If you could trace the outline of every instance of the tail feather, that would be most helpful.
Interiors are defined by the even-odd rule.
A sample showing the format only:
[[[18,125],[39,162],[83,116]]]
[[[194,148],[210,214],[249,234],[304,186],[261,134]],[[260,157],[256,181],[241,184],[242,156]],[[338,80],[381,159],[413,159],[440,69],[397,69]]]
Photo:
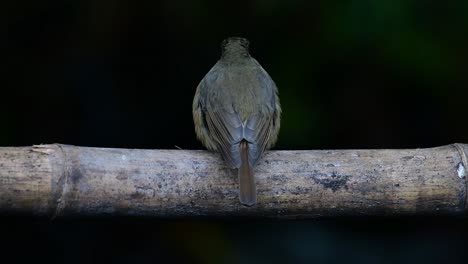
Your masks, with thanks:
[[[248,141],[242,140],[240,144],[241,165],[238,171],[239,175],[239,187],[240,191],[239,198],[241,203],[247,206],[253,206],[256,202],[256,189],[255,180],[249,163],[248,154]]]

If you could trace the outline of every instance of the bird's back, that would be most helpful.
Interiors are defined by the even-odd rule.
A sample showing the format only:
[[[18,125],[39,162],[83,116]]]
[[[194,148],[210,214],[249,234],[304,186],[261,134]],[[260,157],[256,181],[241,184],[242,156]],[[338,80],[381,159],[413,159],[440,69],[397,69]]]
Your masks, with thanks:
[[[205,78],[207,86],[213,86],[212,94],[208,96],[207,108],[212,110],[233,111],[239,114],[242,122],[244,122],[249,118],[251,114],[255,114],[262,113],[266,115],[274,113],[275,107],[275,100],[276,86],[270,77],[257,62],[246,65],[239,66],[223,65],[219,63],[212,67],[214,71],[210,72]],[[264,98],[268,98],[267,102]]]
[[[279,120],[280,110],[277,95],[277,89],[271,78],[255,59],[251,58],[243,64],[230,65],[219,61],[204,78],[198,88],[200,94],[199,105],[202,112],[202,117],[208,126],[207,132],[212,141],[208,142],[220,152],[227,163],[232,167],[239,168],[240,164],[239,144],[241,140],[247,140],[249,147],[249,163],[254,166],[265,150],[275,142],[279,129]],[[210,144],[205,144],[208,148]]]

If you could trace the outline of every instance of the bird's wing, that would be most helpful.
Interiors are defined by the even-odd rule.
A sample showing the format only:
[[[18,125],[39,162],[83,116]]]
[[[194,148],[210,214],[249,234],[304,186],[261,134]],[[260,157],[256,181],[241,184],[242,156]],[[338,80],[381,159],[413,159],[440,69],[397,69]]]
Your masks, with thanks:
[[[243,130],[243,138],[248,141],[249,149],[249,161],[251,166],[254,166],[260,158],[266,149],[269,144],[270,137],[273,130],[273,117],[270,115],[266,115],[261,113],[257,113],[251,115],[245,123]]]
[[[226,162],[233,168],[239,168],[241,164],[239,144],[242,139],[242,125],[238,113],[233,113],[223,110],[208,110],[205,115],[207,125],[211,136],[217,144],[217,148]]]
[[[195,130],[197,137],[207,149],[212,150],[217,150],[217,145],[212,139],[209,135],[209,133],[206,122],[204,107],[205,103],[202,96],[200,94],[202,89],[203,81],[202,81],[197,88],[193,102],[192,109],[193,119],[195,126]]]
[[[262,111],[251,114],[245,122],[243,130],[243,136],[249,143],[249,163],[253,166],[258,162],[265,150],[271,147],[276,141],[279,129],[280,123],[281,108],[279,104],[279,100],[277,94],[277,87],[269,75],[260,65],[255,59],[254,61],[258,67],[253,80],[259,87],[263,87],[265,89],[260,89],[258,97],[265,101],[257,102],[263,105]]]

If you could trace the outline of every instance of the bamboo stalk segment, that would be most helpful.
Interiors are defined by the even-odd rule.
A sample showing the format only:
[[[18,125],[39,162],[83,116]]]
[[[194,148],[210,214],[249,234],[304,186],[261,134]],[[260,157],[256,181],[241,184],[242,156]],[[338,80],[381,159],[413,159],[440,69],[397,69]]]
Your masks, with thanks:
[[[115,149],[95,148],[53,144],[28,147],[0,147],[0,214],[46,215],[51,217],[75,215],[134,215],[156,217],[215,217],[246,216],[280,218],[311,218],[323,216],[360,215],[468,214],[467,195],[466,156],[468,144],[456,144],[427,149],[367,150],[269,151],[254,169],[257,184],[258,198],[257,205],[248,208],[239,203],[237,173],[226,167],[218,155],[204,151]]]

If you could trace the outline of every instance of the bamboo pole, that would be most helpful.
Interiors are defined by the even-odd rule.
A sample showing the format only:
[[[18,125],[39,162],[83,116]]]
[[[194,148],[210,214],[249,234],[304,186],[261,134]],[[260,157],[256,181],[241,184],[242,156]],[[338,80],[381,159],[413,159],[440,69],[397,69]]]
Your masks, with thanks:
[[[52,217],[76,215],[133,215],[157,217],[193,217],[204,216],[215,217],[246,216],[280,218],[311,218],[323,216],[363,215],[468,214],[467,194],[466,157],[468,144],[457,144],[425,149],[371,150],[269,151],[254,170],[258,191],[258,204],[252,207],[242,206],[238,200],[238,185],[235,171],[226,167],[218,155],[204,151],[115,149],[81,147],[55,144],[29,147],[0,147],[0,214],[48,215]]]

